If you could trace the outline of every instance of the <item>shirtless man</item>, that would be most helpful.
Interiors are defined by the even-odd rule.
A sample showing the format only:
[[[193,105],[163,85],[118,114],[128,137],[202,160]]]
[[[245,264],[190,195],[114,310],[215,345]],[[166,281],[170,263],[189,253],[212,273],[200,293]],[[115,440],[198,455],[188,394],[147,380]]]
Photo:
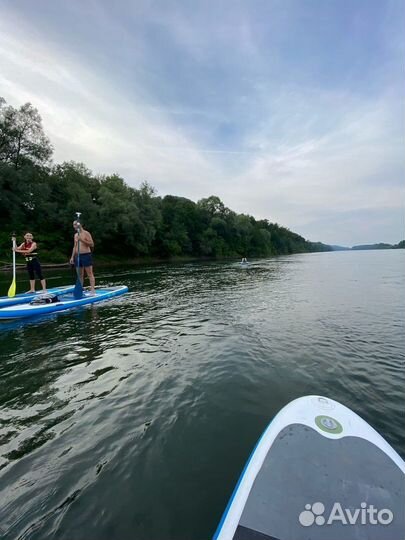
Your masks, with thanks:
[[[86,274],[89,279],[91,294],[95,294],[95,278],[93,272],[93,264],[91,251],[94,246],[94,242],[90,233],[81,226],[80,221],[79,223],[76,219],[72,224],[75,230],[74,239],[74,244],[70,260],[70,264],[80,268],[80,278],[83,285],[85,269]]]

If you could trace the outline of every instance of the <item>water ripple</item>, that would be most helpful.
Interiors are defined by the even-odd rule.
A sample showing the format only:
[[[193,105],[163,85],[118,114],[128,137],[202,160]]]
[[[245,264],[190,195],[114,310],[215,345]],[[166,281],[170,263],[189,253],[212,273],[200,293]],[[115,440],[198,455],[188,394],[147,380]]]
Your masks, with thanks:
[[[218,262],[149,266],[99,274],[100,283],[127,283],[131,293],[116,301],[68,313],[0,326],[0,429],[1,531],[5,539],[73,538],[77,539],[195,539],[211,536],[241,468],[263,428],[277,411],[290,400],[308,393],[323,393],[352,407],[386,437],[398,451],[405,455],[402,433],[405,378],[404,373],[404,252],[397,249],[395,253],[311,254],[256,261],[246,270],[237,263]]]

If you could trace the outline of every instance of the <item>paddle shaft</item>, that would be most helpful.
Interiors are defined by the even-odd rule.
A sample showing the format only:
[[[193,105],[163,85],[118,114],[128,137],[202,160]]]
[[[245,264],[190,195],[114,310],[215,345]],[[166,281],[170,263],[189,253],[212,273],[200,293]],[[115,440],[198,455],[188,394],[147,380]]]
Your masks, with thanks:
[[[16,251],[15,253],[16,245],[16,237],[14,236],[12,237],[13,251],[13,281],[17,280],[16,279]]]
[[[77,217],[76,221],[77,225],[77,258],[76,262],[77,278],[76,284],[74,292],[74,297],[78,299],[83,297],[83,286],[81,277],[80,258],[80,239],[81,225],[79,220],[81,213],[78,212],[76,213]]]
[[[78,223],[78,227],[77,232],[78,236],[77,241],[77,265],[78,271],[80,274],[80,238],[81,226],[79,222]]]
[[[16,247],[16,238],[14,234],[14,232],[12,236],[13,256],[13,279],[8,291],[8,297],[14,297],[16,292],[16,255],[15,251]]]
[[[81,212],[76,212],[76,222],[78,227],[77,230],[77,270],[78,278],[81,284],[80,262],[80,237],[81,227],[80,220]]]

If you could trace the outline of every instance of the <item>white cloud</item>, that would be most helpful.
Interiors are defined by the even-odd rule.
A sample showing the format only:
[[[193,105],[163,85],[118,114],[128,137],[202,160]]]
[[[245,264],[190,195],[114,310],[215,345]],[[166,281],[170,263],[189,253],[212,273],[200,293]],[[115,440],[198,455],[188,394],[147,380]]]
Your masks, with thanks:
[[[15,106],[29,100],[40,110],[46,131],[55,147],[54,161],[71,160],[82,161],[97,173],[119,172],[133,186],[146,179],[162,194],[171,193],[196,199],[217,193],[231,209],[276,221],[298,232],[314,234],[318,240],[333,241],[323,237],[330,215],[343,217],[355,211],[364,216],[380,208],[395,209],[403,208],[404,187],[399,176],[404,173],[403,145],[404,125],[399,119],[404,112],[400,99],[388,85],[384,91],[366,98],[350,91],[334,90],[314,86],[275,85],[268,66],[280,62],[276,54],[269,64],[266,52],[259,47],[249,21],[236,12],[229,21],[221,22],[211,35],[204,26],[187,25],[188,20],[179,9],[161,16],[158,11],[148,12],[145,17],[164,28],[178,47],[198,63],[221,54],[219,44],[230,53],[234,42],[242,59],[250,58],[249,70],[235,67],[237,55],[229,58],[233,78],[240,86],[227,88],[228,93],[223,98],[224,108],[161,100],[150,89],[151,81],[145,79],[148,66],[147,47],[137,33],[131,34],[126,27],[95,4],[94,17],[97,25],[105,29],[109,38],[120,33],[124,44],[133,48],[138,66],[127,87],[120,78],[108,77],[98,64],[68,48],[64,44],[33,30],[27,21],[16,22],[10,12],[0,23],[0,94]],[[219,146],[213,134],[221,123],[228,123],[237,132],[232,145]],[[209,91],[209,81],[205,79],[200,82]],[[370,236],[379,228],[371,223]],[[395,228],[389,241],[397,241]],[[167,83],[173,87],[175,78]],[[159,79],[157,85],[167,82]]]
[[[8,101],[16,105],[29,100],[39,109],[44,121],[45,129],[55,147],[54,160],[82,160],[91,168],[97,172],[125,171],[133,176],[132,180],[145,179],[156,180],[170,192],[170,184],[185,183],[215,175],[215,171],[193,142],[183,135],[170,120],[170,115],[158,114],[148,105],[137,99],[130,101],[125,94],[78,63],[71,63],[59,55],[52,54],[51,49],[40,43],[24,42],[23,37],[10,36],[3,30],[0,45],[0,53],[3,69],[0,75],[2,92]]]

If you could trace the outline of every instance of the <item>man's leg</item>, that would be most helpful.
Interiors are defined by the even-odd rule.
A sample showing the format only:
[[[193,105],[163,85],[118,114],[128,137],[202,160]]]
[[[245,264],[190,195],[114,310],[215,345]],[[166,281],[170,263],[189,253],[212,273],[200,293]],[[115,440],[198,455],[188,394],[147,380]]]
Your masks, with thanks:
[[[85,267],[86,272],[88,279],[89,277],[90,287],[91,293],[95,294],[95,279],[92,266],[87,266],[89,267]]]

